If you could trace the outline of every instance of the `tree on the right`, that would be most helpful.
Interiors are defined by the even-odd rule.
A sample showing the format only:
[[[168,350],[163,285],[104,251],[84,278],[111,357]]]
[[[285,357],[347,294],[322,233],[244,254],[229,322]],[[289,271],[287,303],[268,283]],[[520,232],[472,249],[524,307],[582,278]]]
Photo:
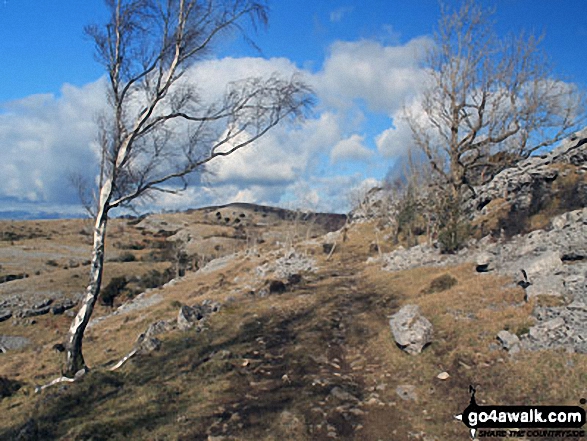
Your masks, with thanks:
[[[585,95],[579,87],[557,77],[540,45],[542,38],[525,32],[500,38],[495,31],[491,11],[483,8],[473,0],[466,0],[458,10],[451,10],[443,6],[433,45],[429,47],[425,61],[429,79],[416,104],[405,109],[405,117],[412,133],[414,147],[423,152],[442,188],[444,204],[445,224],[457,228],[459,212],[456,208],[467,190],[474,192],[474,186],[489,181],[496,173],[539,150],[551,146],[580,129],[585,120]]]

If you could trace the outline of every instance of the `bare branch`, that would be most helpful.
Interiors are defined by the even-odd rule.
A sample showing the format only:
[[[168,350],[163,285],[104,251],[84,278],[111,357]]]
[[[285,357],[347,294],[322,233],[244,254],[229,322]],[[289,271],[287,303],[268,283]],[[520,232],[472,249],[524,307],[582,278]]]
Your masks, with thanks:
[[[435,171],[451,185],[456,193],[471,183],[472,170],[487,162],[489,157],[503,150],[514,154],[501,157],[505,163],[527,157],[537,150],[551,146],[578,130],[585,120],[585,96],[575,85],[556,79],[553,72],[539,46],[542,38],[523,33],[517,36],[498,37],[494,32],[491,20],[492,11],[484,9],[473,0],[467,0],[455,12],[443,7],[438,30],[435,35],[436,43],[428,52],[427,65],[431,80],[431,87],[424,91],[421,98],[421,109],[426,118],[407,114],[415,146],[424,151]]]

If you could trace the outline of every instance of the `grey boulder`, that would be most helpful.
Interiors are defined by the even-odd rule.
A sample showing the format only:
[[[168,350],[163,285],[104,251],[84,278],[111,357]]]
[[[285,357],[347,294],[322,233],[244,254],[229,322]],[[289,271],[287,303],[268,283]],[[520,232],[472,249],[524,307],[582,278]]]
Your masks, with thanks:
[[[429,320],[422,315],[417,305],[406,305],[395,314],[391,318],[389,323],[396,343],[404,351],[412,355],[419,354],[423,349],[427,345],[432,341],[433,331],[433,327]]]

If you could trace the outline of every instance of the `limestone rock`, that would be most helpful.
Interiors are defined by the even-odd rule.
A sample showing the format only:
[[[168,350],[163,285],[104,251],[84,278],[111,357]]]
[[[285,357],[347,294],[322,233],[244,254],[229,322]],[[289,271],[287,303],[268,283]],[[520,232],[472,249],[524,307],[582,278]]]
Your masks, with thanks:
[[[8,310],[0,310],[0,322],[1,322],[8,320],[11,316],[12,318],[12,312]]]
[[[402,400],[407,401],[416,401],[418,400],[418,396],[416,392],[416,387],[412,385],[399,385],[396,389],[396,393]]]
[[[149,353],[159,350],[161,346],[161,341],[154,337],[146,337],[137,345],[138,353],[143,354],[143,355]]]
[[[203,318],[203,316],[200,311],[189,306],[185,305],[180,308],[178,315],[177,324],[179,329],[183,331],[187,330],[194,326],[195,323]]]
[[[451,375],[447,372],[446,371],[439,373],[436,378],[442,380],[447,380],[450,376]]]
[[[19,336],[12,336],[0,335],[0,346],[8,350],[19,350],[31,344],[31,342],[28,338]]]
[[[351,402],[351,401],[355,402],[359,401],[357,397],[337,386],[335,386],[330,392],[330,396],[339,401],[346,402]]]
[[[67,299],[63,301],[55,304],[54,304],[51,309],[52,314],[55,315],[63,314],[66,310],[73,308],[76,304],[73,300]]]
[[[526,289],[526,295],[528,299],[534,298],[541,295],[559,297],[567,294],[567,290],[564,284],[563,278],[559,276],[549,275],[546,271],[545,276],[531,278],[532,282]]]
[[[476,259],[476,272],[486,272],[493,271],[495,268],[493,264],[494,262],[494,257],[491,253],[485,252],[481,252]]]
[[[433,328],[431,323],[420,312],[418,305],[406,305],[390,318],[390,326],[395,340],[399,347],[407,353],[412,355],[420,353],[425,346],[431,342],[433,333]]]
[[[500,172],[488,183],[475,188],[475,196],[465,203],[465,211],[470,212],[472,218],[479,214],[493,200],[502,198],[520,210],[528,209],[534,200],[536,187],[548,189],[551,182],[558,178],[558,170],[551,164],[571,164],[577,166],[584,166],[587,162],[587,127],[561,143],[559,147],[542,156],[533,156],[521,161],[513,167],[507,168]],[[587,195],[577,195],[583,197],[587,204]],[[561,222],[557,220],[557,226],[562,226]]]
[[[533,283],[533,277],[538,277],[544,274],[555,274],[562,269],[562,262],[560,253],[554,250],[550,250],[531,260],[527,261],[525,265],[521,262],[523,268],[526,272],[531,283]]]
[[[519,349],[520,341],[519,337],[516,335],[511,333],[506,330],[502,330],[497,334],[497,338],[500,343],[504,349],[510,351],[516,347]]]

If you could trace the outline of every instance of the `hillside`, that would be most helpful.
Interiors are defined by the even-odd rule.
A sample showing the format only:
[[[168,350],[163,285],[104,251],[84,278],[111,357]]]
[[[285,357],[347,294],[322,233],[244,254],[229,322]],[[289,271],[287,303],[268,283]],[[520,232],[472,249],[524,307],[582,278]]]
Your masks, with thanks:
[[[425,243],[404,248],[389,241],[390,229],[372,208],[350,225],[339,215],[305,215],[280,209],[242,204],[111,221],[107,245],[104,287],[111,286],[112,306],[99,304],[83,345],[90,372],[74,383],[61,383],[35,394],[35,388],[58,377],[63,356],[58,351],[69,326],[76,301],[87,277],[90,242],[88,223],[80,220],[0,222],[0,274],[5,282],[0,284],[0,393],[0,439],[295,440],[468,440],[467,428],[453,418],[469,404],[469,385],[476,386],[478,404],[578,405],[587,395],[587,347],[584,340],[587,309],[587,210],[579,190],[587,183],[585,145],[580,137],[563,145],[569,155],[517,167],[520,185],[506,194],[498,192],[499,174],[489,189],[478,189],[478,195],[494,195],[471,205],[471,219],[477,228],[465,250],[450,256]],[[430,341],[413,354],[397,343],[389,322],[406,305],[415,305],[431,325]],[[109,369],[135,348],[139,352],[114,372]],[[497,235],[512,218],[520,224]],[[530,283],[522,284],[520,269],[525,269]]]

